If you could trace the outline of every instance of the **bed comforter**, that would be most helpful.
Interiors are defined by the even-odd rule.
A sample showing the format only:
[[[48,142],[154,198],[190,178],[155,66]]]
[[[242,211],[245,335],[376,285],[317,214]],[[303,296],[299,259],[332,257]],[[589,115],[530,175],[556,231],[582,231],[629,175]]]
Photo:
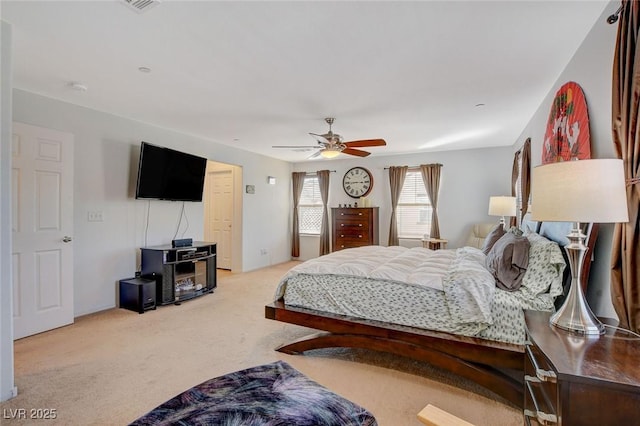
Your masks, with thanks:
[[[282,298],[287,305],[307,308],[325,312],[409,326],[520,344],[524,342],[524,325],[522,309],[553,310],[552,297],[526,297],[520,292],[506,292],[496,288],[494,276],[484,266],[486,257],[482,251],[472,247],[437,251],[421,248],[368,246],[339,251],[304,262],[291,269],[281,280],[276,291],[276,299]]]

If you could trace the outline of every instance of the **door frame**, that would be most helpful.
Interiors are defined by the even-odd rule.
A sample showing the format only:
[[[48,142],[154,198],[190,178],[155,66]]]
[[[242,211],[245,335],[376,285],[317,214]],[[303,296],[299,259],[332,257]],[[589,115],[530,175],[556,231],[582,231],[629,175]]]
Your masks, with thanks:
[[[73,323],[75,318],[74,295],[74,254],[73,239],[74,221],[73,212],[74,154],[75,136],[70,133],[15,121],[12,124],[12,173],[20,169],[17,182],[12,180],[11,208],[12,212],[12,281],[13,287],[12,306],[13,339],[26,337]],[[37,204],[31,205],[38,198],[36,185],[28,185],[27,177],[34,180],[37,172],[57,176],[58,188],[63,188],[57,201],[60,212],[49,227],[37,230],[34,212]],[[60,273],[57,288],[55,279],[38,280],[37,259],[52,262]],[[51,305],[39,307],[38,289],[49,290],[46,299]],[[25,262],[33,268],[25,268]]]
[[[242,198],[242,167],[236,165],[218,162],[213,160],[208,160],[205,183],[205,187],[203,200],[204,204],[204,226],[205,240],[210,234],[209,218],[212,216],[212,201],[208,196],[209,192],[208,187],[212,178],[211,172],[231,171],[232,175],[233,193],[232,220],[231,242],[232,246],[231,251],[231,271],[243,272],[242,251],[242,215],[243,209]]]

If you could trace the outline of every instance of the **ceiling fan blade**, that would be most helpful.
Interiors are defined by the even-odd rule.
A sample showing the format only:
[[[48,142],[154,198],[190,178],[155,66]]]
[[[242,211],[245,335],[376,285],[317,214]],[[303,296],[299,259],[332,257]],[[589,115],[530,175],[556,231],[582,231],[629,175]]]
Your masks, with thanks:
[[[370,153],[366,151],[355,149],[350,148],[346,148],[341,151],[342,153],[361,157],[365,157],[370,155]]]
[[[325,135],[321,135],[312,133],[308,133],[312,136],[320,143],[324,144],[328,143],[332,143],[331,142]]]
[[[349,147],[363,147],[382,146],[386,146],[386,141],[383,139],[369,139],[367,140],[355,140],[357,141],[344,142],[345,145]]]
[[[272,148],[279,148],[298,149],[311,149],[322,148],[318,146],[305,146],[297,145],[295,146],[272,146]]]
[[[311,159],[316,158],[320,156],[322,152],[322,150],[318,150],[318,151],[308,157],[307,158],[307,159]]]

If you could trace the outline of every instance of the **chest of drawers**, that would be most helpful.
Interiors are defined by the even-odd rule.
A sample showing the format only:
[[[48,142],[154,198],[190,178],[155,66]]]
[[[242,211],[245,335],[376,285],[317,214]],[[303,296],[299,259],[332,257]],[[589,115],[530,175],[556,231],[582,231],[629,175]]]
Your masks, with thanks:
[[[637,364],[640,353],[640,340],[629,333],[608,328],[606,334],[595,338],[573,334],[549,325],[549,312],[525,311],[528,341],[525,356],[524,423],[534,425],[629,425],[638,423],[640,414],[640,369]]]
[[[378,207],[367,207],[365,208],[332,208],[332,251],[336,251],[342,249],[370,245],[379,245],[379,232]]]

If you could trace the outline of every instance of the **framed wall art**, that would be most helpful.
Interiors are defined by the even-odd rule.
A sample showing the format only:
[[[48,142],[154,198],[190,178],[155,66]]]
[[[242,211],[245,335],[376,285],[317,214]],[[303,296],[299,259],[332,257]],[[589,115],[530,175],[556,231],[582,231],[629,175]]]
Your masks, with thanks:
[[[586,159],[591,158],[590,143],[590,135],[588,111],[584,94],[580,86],[574,82],[567,82],[557,92],[553,100],[547,124],[542,150],[542,164],[553,162]]]

